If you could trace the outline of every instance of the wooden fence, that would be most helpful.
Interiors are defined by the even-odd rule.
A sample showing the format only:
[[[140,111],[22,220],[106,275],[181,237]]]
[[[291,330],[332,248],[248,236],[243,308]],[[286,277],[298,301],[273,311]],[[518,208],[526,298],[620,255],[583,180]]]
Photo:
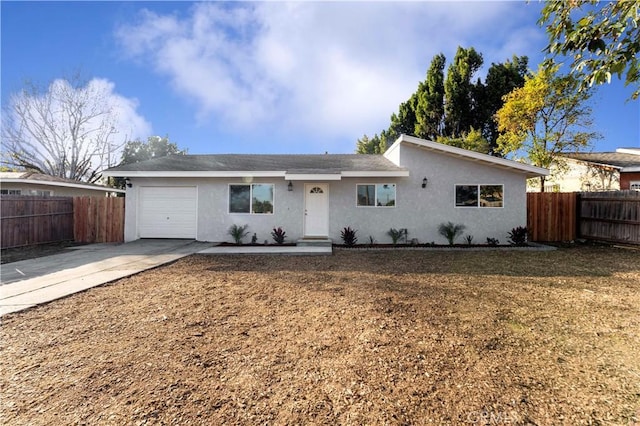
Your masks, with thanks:
[[[112,197],[74,197],[73,201],[74,219],[74,241],[84,243],[111,242],[122,242],[124,239],[124,224],[125,198],[121,197],[116,198]]]
[[[576,216],[577,198],[575,193],[548,193],[527,193],[527,227],[529,231],[529,239],[532,241],[551,242],[560,241],[570,241],[576,239]]]
[[[60,241],[73,241],[74,237],[73,226],[74,213],[73,208],[73,199],[69,197],[55,197],[3,195],[0,200],[1,242],[0,246],[4,248],[25,246]]]
[[[90,197],[54,197],[3,195],[0,199],[0,229],[1,235],[0,248],[9,248],[64,241],[73,241],[85,243],[106,242],[122,242],[124,238],[124,198]]]
[[[624,191],[589,193],[582,193],[578,195],[578,202],[580,207],[578,211],[578,220],[579,226],[577,232],[580,238],[622,243],[640,244],[640,191]]]
[[[563,193],[527,193],[527,224],[530,241],[550,242],[569,241],[579,238],[602,241],[633,244],[640,244],[640,191],[615,191],[611,192]]]

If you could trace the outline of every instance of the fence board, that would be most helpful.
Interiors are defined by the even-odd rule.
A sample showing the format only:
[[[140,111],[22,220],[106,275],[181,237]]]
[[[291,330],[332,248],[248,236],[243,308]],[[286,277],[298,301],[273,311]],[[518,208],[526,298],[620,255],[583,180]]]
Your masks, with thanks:
[[[578,235],[582,238],[596,240],[632,244],[640,244],[640,191],[623,191],[592,193],[581,193],[579,197],[580,202]]]
[[[4,195],[0,197],[0,214],[1,248],[8,248],[62,241],[73,241],[73,199],[69,197],[53,197]]]
[[[570,241],[576,238],[576,203],[577,197],[575,193],[527,193],[527,225],[530,240],[544,242]]]

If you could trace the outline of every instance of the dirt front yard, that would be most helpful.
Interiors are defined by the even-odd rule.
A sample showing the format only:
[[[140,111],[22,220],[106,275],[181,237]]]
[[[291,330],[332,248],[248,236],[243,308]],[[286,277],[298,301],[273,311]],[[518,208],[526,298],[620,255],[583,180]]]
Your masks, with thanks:
[[[311,257],[265,256],[197,256],[27,311],[3,317],[0,333],[0,418],[3,424],[533,424],[636,424],[640,419],[640,251],[611,248],[585,247],[546,252],[336,251],[335,256]]]

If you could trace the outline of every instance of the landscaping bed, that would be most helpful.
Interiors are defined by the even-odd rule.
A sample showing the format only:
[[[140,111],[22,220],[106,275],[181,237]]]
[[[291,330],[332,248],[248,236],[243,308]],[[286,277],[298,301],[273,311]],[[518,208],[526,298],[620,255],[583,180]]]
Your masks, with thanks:
[[[589,246],[546,252],[490,251],[341,251],[333,256],[298,257],[266,255],[191,256],[169,265],[23,312],[4,316],[0,330],[0,417],[5,424],[571,424],[632,424],[640,420],[640,268],[637,251]]]

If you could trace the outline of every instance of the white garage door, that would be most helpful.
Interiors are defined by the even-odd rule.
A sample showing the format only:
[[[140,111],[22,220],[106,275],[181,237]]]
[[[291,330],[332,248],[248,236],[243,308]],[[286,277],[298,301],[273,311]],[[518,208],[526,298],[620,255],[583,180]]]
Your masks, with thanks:
[[[184,238],[195,239],[197,214],[196,187],[144,187],[140,187],[139,198],[138,229],[140,238]]]

